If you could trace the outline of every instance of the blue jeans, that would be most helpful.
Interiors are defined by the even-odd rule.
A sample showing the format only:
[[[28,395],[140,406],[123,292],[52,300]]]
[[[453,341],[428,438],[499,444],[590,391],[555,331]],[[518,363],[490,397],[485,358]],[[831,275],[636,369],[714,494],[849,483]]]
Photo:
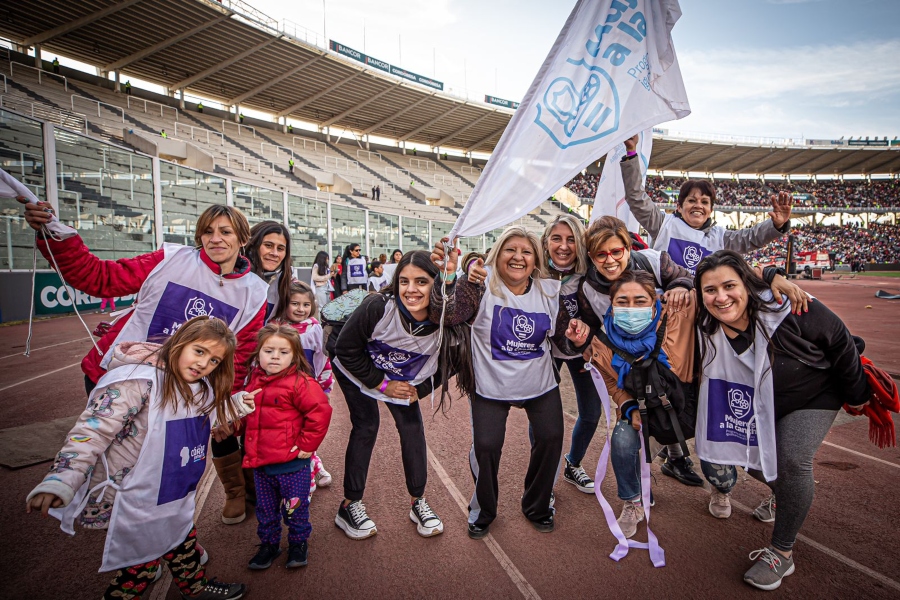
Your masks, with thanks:
[[[616,478],[619,498],[624,501],[635,501],[641,497],[641,477],[640,452],[641,444],[640,433],[632,427],[629,421],[620,418],[616,424],[611,437],[611,460]]]
[[[578,412],[578,416],[573,429],[570,450],[565,458],[573,465],[579,466],[596,431],[602,411],[602,405],[590,372],[584,368],[585,362],[581,356],[568,359],[554,359],[557,367],[561,374],[563,364],[567,365],[575,390]]]

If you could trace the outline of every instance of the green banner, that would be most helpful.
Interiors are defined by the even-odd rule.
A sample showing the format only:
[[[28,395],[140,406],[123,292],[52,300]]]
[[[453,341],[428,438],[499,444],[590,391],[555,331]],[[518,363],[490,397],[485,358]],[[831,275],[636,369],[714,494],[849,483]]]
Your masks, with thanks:
[[[95,297],[67,286],[63,286],[62,281],[57,273],[35,273],[34,299],[35,315],[47,315],[62,314],[74,312],[73,299],[78,310],[99,310],[102,298]],[[130,306],[135,301],[135,294],[127,296],[114,298],[117,308]]]
[[[489,95],[485,95],[485,103],[504,107],[513,109],[517,109],[519,107],[520,103],[512,101]]]
[[[436,89],[440,90],[444,89],[443,83],[439,81],[414,73],[405,70],[370,56],[330,39],[330,49],[337,53],[367,65],[402,78]]]

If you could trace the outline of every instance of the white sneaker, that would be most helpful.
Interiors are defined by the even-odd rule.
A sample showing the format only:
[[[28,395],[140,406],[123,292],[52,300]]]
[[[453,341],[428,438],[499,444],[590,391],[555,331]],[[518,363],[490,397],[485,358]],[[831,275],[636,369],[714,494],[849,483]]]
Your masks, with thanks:
[[[327,487],[331,485],[332,481],[332,477],[330,473],[323,468],[325,467],[320,467],[320,469],[316,476],[316,482],[319,487]]]
[[[732,508],[730,502],[731,493],[722,493],[714,488],[712,488],[709,504],[709,512],[715,517],[721,519],[726,519],[730,517],[732,512]]]
[[[624,504],[622,511],[617,521],[625,537],[630,538],[634,536],[637,530],[637,526],[645,517],[644,509],[642,505],[627,501]]]
[[[335,524],[344,531],[346,535],[352,539],[364,539],[377,534],[377,529],[373,521],[368,516],[364,504],[359,500],[352,502],[345,507],[342,503],[335,518]]]
[[[429,537],[441,534],[443,531],[443,523],[430,507],[424,497],[419,497],[412,505],[409,515],[410,519],[417,525],[417,532],[423,537]]]

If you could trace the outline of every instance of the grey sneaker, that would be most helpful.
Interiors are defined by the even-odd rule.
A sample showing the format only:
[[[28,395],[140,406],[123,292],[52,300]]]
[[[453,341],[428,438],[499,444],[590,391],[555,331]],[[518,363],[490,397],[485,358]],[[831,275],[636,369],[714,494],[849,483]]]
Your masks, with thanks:
[[[714,488],[712,488],[709,504],[709,512],[715,517],[721,519],[726,519],[730,517],[732,513],[732,508],[730,502],[731,493],[722,493]]]
[[[624,504],[622,511],[617,521],[625,537],[630,538],[634,536],[636,532],[638,524],[644,520],[645,515],[643,506],[627,500]]]
[[[763,522],[768,523],[773,522],[775,519],[776,505],[774,493],[761,502],[759,506],[754,510],[753,515],[755,518]]]
[[[768,547],[750,553],[749,558],[757,562],[744,574],[744,581],[757,588],[769,591],[777,589],[781,584],[783,578],[792,574],[795,569],[792,558],[787,558]]]

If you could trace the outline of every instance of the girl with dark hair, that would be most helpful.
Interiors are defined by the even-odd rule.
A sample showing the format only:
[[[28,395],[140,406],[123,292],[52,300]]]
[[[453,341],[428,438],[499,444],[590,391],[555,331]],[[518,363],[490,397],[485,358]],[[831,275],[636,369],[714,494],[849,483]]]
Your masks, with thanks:
[[[427,475],[427,450],[419,399],[431,393],[441,378],[438,369],[439,362],[446,373],[451,367],[447,361],[439,360],[442,351],[438,323],[440,315],[432,306],[431,295],[440,272],[426,251],[415,251],[405,254],[398,264],[391,284],[379,293],[370,294],[349,318],[340,333],[335,349],[334,372],[348,405],[352,426],[346,452],[344,476],[344,497],[334,521],[351,539],[362,539],[376,534],[377,530],[362,501],[371,457],[380,423],[379,401],[385,402],[395,422],[400,437],[402,460],[411,506],[408,518],[416,524],[418,534],[427,537],[443,533],[443,523],[430,507],[424,497]],[[444,347],[451,342],[451,333],[445,330]],[[447,386],[445,376],[442,397]]]
[[[659,251],[666,251],[676,263],[692,273],[703,257],[718,250],[725,249],[746,253],[763,247],[789,232],[793,197],[785,191],[771,198],[773,210],[769,214],[770,219],[748,229],[730,230],[714,224],[711,218],[716,197],[715,189],[710,182],[703,180],[688,180],[680,187],[676,211],[668,215],[654,203],[644,191],[639,159],[636,149],[639,139],[637,135],[625,141],[626,155],[620,163],[626,192],[625,198],[632,213],[653,239],[653,248]]]
[[[278,312],[280,306],[284,306],[288,301],[290,293],[289,289],[292,277],[290,246],[290,233],[284,225],[275,221],[263,221],[253,226],[250,231],[250,238],[243,251],[252,266],[252,271],[269,285],[267,319]]]
[[[736,466],[743,466],[754,477],[767,484],[774,493],[753,512],[756,519],[774,523],[770,546],[750,553],[755,563],[743,576],[746,583],[767,591],[778,588],[782,578],[794,572],[793,544],[812,504],[814,492],[813,458],[843,403],[860,408],[872,398],[854,340],[844,323],[821,302],[810,303],[808,312],[799,317],[779,301],[739,254],[722,249],[705,258],[698,266],[694,282],[701,297],[697,320],[700,337],[700,389],[695,445],[704,474],[713,487],[709,511],[719,519],[731,516],[730,495],[737,480]]]
[[[315,294],[316,300],[319,307],[324,306],[329,300],[330,285],[332,277],[332,272],[328,265],[328,254],[323,251],[319,251],[316,256],[312,266],[311,280]]]
[[[359,244],[353,243],[347,245],[344,252],[342,261],[341,284],[341,295],[349,291],[355,289],[367,289],[368,284],[367,263],[367,259],[361,255],[361,248]]]
[[[253,410],[253,393],[231,396],[237,339],[222,320],[201,315],[184,323],[162,346],[146,342],[121,342],[113,348],[109,369],[91,392],[87,407],[75,424],[48,475],[27,495],[27,512],[38,511],[59,518],[62,530],[74,536],[74,526],[107,531],[101,571],[117,571],[103,598],[141,598],[163,562],[167,564],[182,595],[193,598],[241,598],[245,586],[208,580],[203,566],[209,558],[198,543],[194,520],[196,488],[205,470],[211,423],[235,420]]]

